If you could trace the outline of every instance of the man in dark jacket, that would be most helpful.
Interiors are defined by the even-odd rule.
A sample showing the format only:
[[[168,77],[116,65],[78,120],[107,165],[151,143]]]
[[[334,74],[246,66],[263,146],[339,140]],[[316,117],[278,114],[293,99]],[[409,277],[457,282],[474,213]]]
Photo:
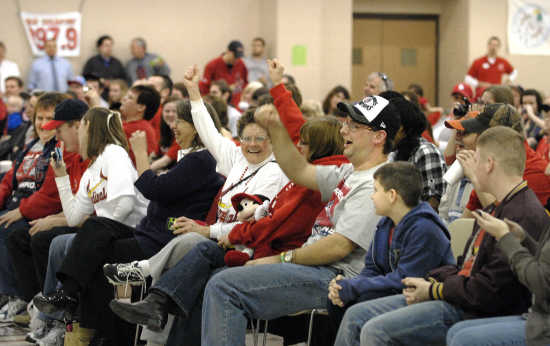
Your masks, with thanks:
[[[403,289],[402,279],[409,276],[423,276],[432,269],[455,263],[449,240],[450,236],[443,222],[427,202],[420,202],[422,187],[421,173],[411,163],[395,162],[384,165],[375,172],[374,192],[371,197],[375,205],[377,214],[384,216],[378,223],[372,244],[365,257],[365,267],[359,275],[350,279],[343,280],[343,276],[339,275],[330,283],[328,308],[333,327],[338,328],[345,308],[359,302],[397,294]]]
[[[351,345],[361,341],[361,345],[414,344],[445,344],[447,330],[454,324],[467,318],[520,314],[526,311],[529,304],[529,292],[515,277],[504,254],[497,248],[495,239],[491,237],[476,223],[458,266],[448,265],[433,270],[428,274],[429,280],[418,278],[405,278],[402,283],[407,287],[402,294],[373,300],[353,306],[346,313],[344,320],[350,322],[341,326],[335,345]],[[498,201],[485,208],[486,212],[498,218],[507,218],[516,222],[529,232],[529,236],[537,240],[550,221],[544,209],[522,177],[525,164],[525,150],[522,136],[510,128],[498,126],[485,131],[478,139],[476,152],[464,150],[457,156],[463,167],[466,175],[473,183],[476,190],[492,194]]]

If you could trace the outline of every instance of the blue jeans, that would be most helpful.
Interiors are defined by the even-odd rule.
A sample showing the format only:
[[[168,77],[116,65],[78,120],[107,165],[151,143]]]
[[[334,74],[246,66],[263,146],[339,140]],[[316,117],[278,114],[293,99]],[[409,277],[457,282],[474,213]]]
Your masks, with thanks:
[[[14,296],[18,296],[18,291],[17,289],[15,272],[13,266],[11,256],[9,255],[6,243],[7,239],[11,232],[17,229],[22,228],[30,229],[30,224],[23,218],[13,223],[8,227],[0,226],[0,294]],[[9,210],[2,210],[0,215],[4,215]]]
[[[71,234],[59,235],[52,240],[49,251],[47,271],[44,284],[43,294],[46,295],[53,293],[61,286],[56,277],[56,272],[60,269],[64,259],[76,234]],[[48,314],[40,312],[39,317],[42,320],[53,319],[63,321],[63,312]]]
[[[352,305],[346,312],[336,338],[335,346],[352,345],[392,345],[396,344],[405,345],[445,345],[447,330],[455,323],[463,319],[464,314],[462,310],[444,301],[428,301],[407,306],[404,295],[394,295]]]
[[[202,313],[202,345],[231,346],[245,344],[247,318],[268,320],[311,309],[324,309],[328,301],[328,284],[337,274],[337,270],[329,267],[318,266],[318,267],[279,263],[274,264],[229,268],[214,275],[209,281],[205,289]]]
[[[510,316],[489,318],[468,320],[457,323],[450,328],[447,334],[447,346],[488,346],[521,345],[526,345],[526,321],[523,317],[519,316]]]

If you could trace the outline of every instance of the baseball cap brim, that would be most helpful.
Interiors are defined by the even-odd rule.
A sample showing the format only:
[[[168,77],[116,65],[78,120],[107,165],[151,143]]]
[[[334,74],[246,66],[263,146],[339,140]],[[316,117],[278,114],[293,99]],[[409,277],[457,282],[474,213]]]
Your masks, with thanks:
[[[53,130],[57,128],[62,125],[66,121],[56,120],[51,120],[42,126],[42,129],[47,130]]]
[[[347,115],[348,115],[355,121],[362,124],[369,125],[365,120],[364,116],[358,113],[358,112],[351,104],[344,102],[339,102],[337,105],[338,110],[339,110]]]
[[[444,123],[447,128],[454,129],[461,131],[463,131],[465,130],[460,120],[452,120],[448,121],[444,121],[446,122]]]
[[[475,118],[469,118],[471,119],[457,120],[445,121],[445,127],[452,128],[458,130],[465,131],[468,133],[480,133],[484,131],[490,127],[481,122]]]

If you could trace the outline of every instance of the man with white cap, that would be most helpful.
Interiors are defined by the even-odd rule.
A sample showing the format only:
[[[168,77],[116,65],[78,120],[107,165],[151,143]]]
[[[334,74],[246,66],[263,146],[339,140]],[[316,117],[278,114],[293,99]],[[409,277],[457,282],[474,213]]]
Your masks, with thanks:
[[[328,300],[328,283],[339,274],[349,278],[357,275],[363,267],[363,258],[372,240],[379,217],[375,215],[374,205],[370,197],[373,191],[373,172],[387,162],[387,155],[393,148],[393,139],[400,126],[399,113],[389,101],[379,96],[370,96],[355,104],[339,103],[338,108],[348,115],[340,132],[344,139],[344,154],[351,163],[340,166],[315,166],[308,163],[297,151],[280,121],[276,109],[270,105],[263,106],[256,113],[256,120],[269,131],[276,158],[286,175],[296,183],[321,192],[323,200],[328,202],[324,210],[318,215],[308,241],[300,248],[274,256],[248,262],[247,266],[227,269],[213,276],[207,285],[204,295],[202,313],[202,345],[231,345],[244,344],[246,329],[246,318],[261,319],[272,319],[305,310],[326,307]],[[192,314],[189,319],[197,318]]]

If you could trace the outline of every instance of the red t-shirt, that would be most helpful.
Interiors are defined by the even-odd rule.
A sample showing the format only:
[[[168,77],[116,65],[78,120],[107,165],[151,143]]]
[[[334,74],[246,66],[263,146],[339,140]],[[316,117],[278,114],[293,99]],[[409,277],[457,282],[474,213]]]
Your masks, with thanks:
[[[162,106],[160,106],[157,111],[153,118],[152,117],[149,121],[155,132],[156,137],[160,140],[161,136],[160,128],[161,126],[162,112]]]
[[[547,201],[550,197],[550,176],[545,175],[545,169],[548,163],[539,155],[533,151],[525,141],[524,145],[526,152],[526,160],[523,178],[527,183],[529,188],[534,192],[541,203],[544,207],[546,205]],[[472,191],[469,202],[466,207],[467,209],[472,210],[481,209],[482,207],[475,191]]]
[[[513,66],[505,59],[498,57],[496,57],[493,63],[490,62],[487,56],[484,56],[475,60],[470,67],[467,74],[475,78],[479,81],[483,82],[487,82],[493,84],[501,84],[502,80],[502,76],[505,74],[511,74],[514,70]],[[479,85],[476,89],[476,97],[480,97],[483,89]]]
[[[172,159],[174,161],[176,161],[178,156],[178,152],[181,148],[180,147],[175,140],[174,140],[172,144],[168,150],[165,155]]]
[[[142,119],[134,121],[127,122],[123,122],[123,128],[125,133],[128,140],[135,131],[141,130],[145,132],[146,134],[148,150],[147,151],[149,155],[152,153],[156,153],[158,149],[158,140],[155,131],[151,125],[149,121]],[[129,155],[135,166],[135,157],[130,146],[130,151]]]
[[[242,59],[238,59],[230,69],[221,56],[214,59],[207,64],[204,71],[203,77],[200,81],[199,85],[202,95],[208,94],[210,89],[211,82],[222,79],[226,81],[230,85],[234,84],[234,88],[232,92],[231,103],[234,107],[238,107],[241,93],[248,83],[247,76],[247,69]]]
[[[544,160],[548,162],[550,160],[549,153],[550,146],[548,140],[548,136],[543,136],[543,137],[539,142],[536,149],[536,153],[541,156]]]

